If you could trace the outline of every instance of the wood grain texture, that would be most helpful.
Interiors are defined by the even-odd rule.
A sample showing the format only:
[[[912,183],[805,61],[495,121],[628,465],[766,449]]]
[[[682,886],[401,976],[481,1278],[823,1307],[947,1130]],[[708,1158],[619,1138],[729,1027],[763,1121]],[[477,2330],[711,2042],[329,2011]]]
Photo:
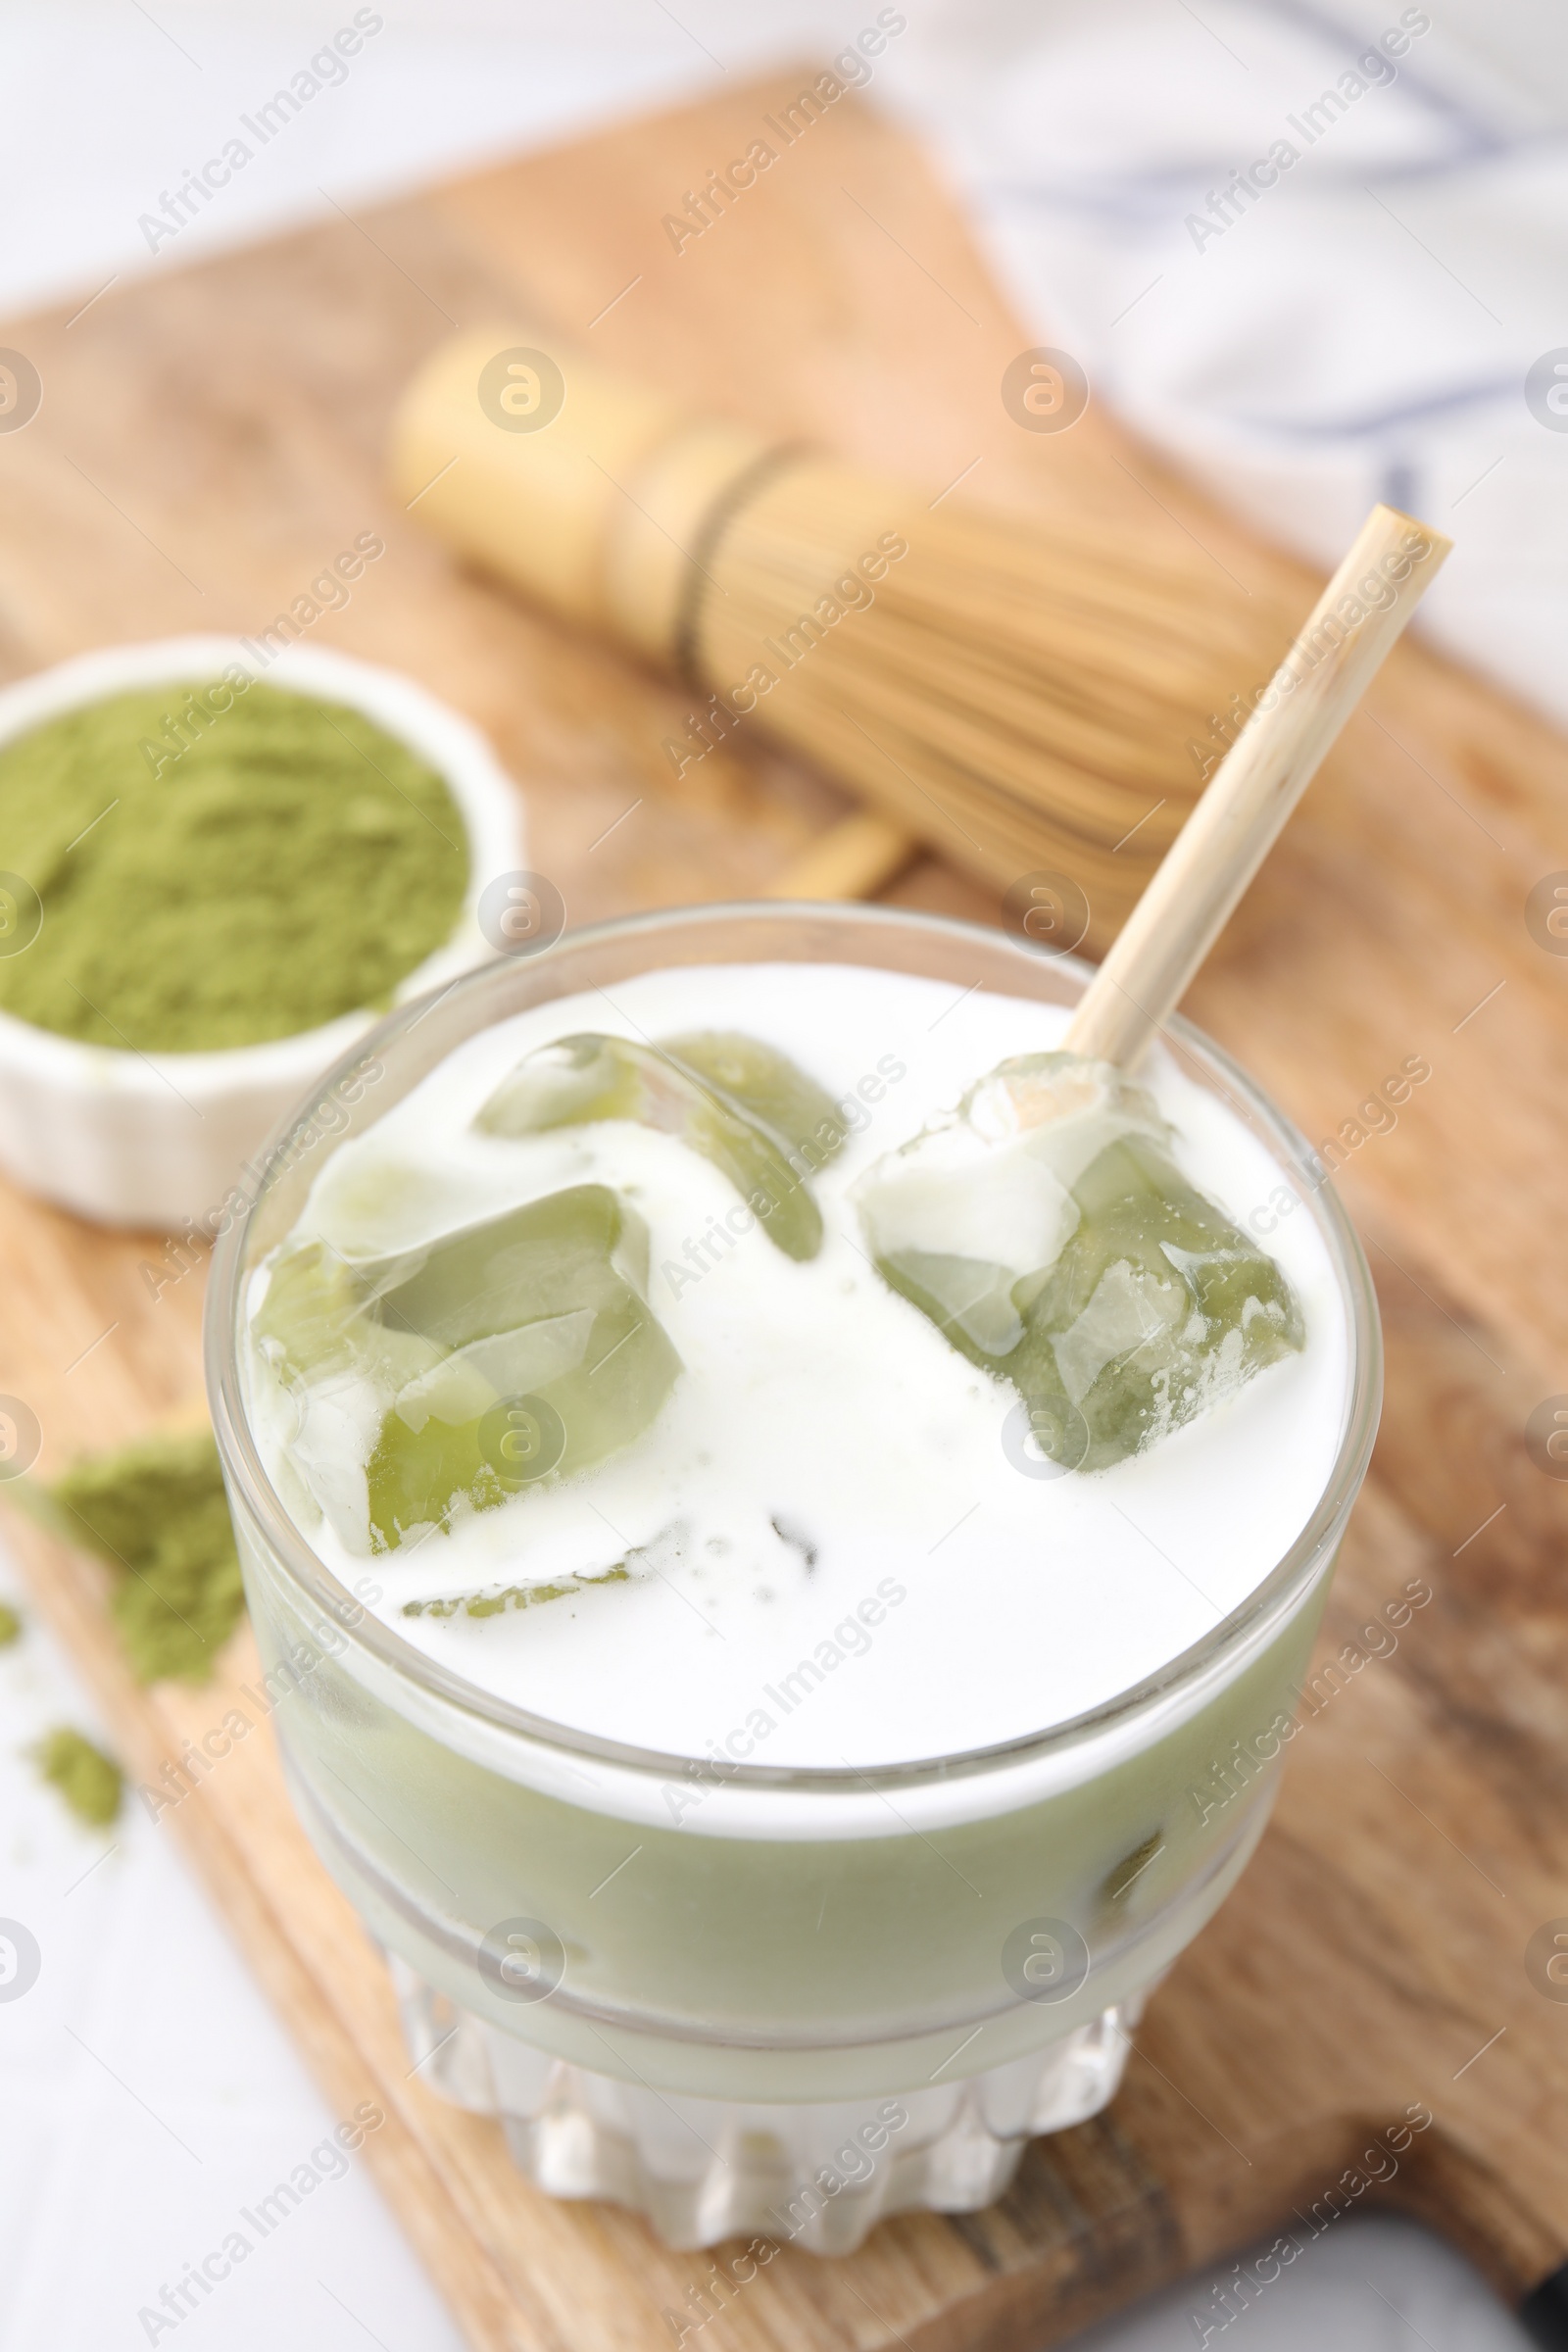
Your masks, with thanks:
[[[1513,2294],[1568,2254],[1568,2007],[1542,1997],[1523,1963],[1533,1930],[1568,1911],[1568,1601],[1562,1582],[1568,1489],[1540,1473],[1523,1439],[1533,1406],[1568,1385],[1568,1264],[1559,1241],[1568,1101],[1568,963],[1535,944],[1523,906],[1538,878],[1568,867],[1568,745],[1534,717],[1412,643],[1399,648],[1200,976],[1189,1007],[1344,1164],[1338,1180],[1367,1238],[1388,1319],[1389,1404],[1372,1477],[1347,1543],[1320,1656],[1341,1664],[1304,1714],[1274,1825],[1241,1888],[1154,1998],[1123,2091],[1108,2116],[1032,2147],[1015,2188],[986,2215],[894,2221],[845,2264],[783,2252],[710,2328],[733,2352],[808,2344],[1023,2352],[1314,2206],[1412,2101],[1436,2116],[1388,2180],[1352,2200],[1401,2203],[1454,2236]],[[1311,605],[1315,584],[1187,489],[1096,408],[1062,437],[1018,432],[997,397],[1002,368],[1032,337],[1005,313],[943,189],[900,135],[845,100],[732,213],[677,257],[659,220],[777,97],[764,86],[252,251],[113,291],[70,327],[65,312],[6,328],[42,372],[45,406],[26,431],[0,438],[0,668],[13,675],[97,643],[194,628],[260,629],[367,528],[388,552],[307,638],[404,666],[488,729],[529,795],[533,862],[558,880],[573,918],[770,888],[845,809],[822,781],[754,746],[714,752],[676,783],[661,751],[683,698],[457,571],[381,488],[382,427],[401,381],[449,327],[530,309],[680,393],[944,486],[978,455],[972,492],[1042,513],[1063,500],[1143,517],[1153,542],[1199,544],[1219,597],[1250,592]],[[707,2260],[663,2253],[626,2214],[539,2198],[509,2168],[495,2128],[438,2103],[408,2074],[381,1967],[294,1824],[263,1728],[162,1820],[186,1847],[340,2113],[369,2095],[388,2115],[366,2157],[475,2347],[653,2352]],[[199,1270],[154,1299],[137,1269],[157,1244],[94,1232],[34,1201],[0,1196],[0,1390],[26,1397],[45,1428],[44,1469],[140,1430],[187,1398],[198,1377]],[[95,1684],[133,1775],[149,1780],[255,1671],[243,1633],[209,1690],[132,1690],[107,1629],[99,1571],[14,1525],[37,1596]],[[1434,1590],[1391,1655],[1348,1669],[1344,1648],[1409,1578]],[[889,888],[895,902],[994,917],[974,892],[923,858]],[[1389,1128],[1356,1107],[1412,1056],[1431,1063]]]

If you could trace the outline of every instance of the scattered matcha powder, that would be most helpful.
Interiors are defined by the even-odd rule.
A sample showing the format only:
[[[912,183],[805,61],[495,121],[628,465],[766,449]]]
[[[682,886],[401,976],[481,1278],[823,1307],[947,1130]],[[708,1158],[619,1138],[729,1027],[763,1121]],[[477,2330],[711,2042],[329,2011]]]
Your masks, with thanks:
[[[27,949],[0,959],[0,1010],[67,1037],[146,1053],[232,1048],[306,1031],[362,1007],[384,1008],[399,982],[453,934],[467,885],[469,864],[464,821],[441,776],[361,712],[253,681],[236,665],[207,688],[179,682],[115,695],[52,719],[0,748],[0,869],[24,877],[42,901],[42,927]]]
[[[17,1610],[8,1604],[0,1601],[0,1648],[8,1647],[20,1640],[23,1630],[23,1621]]]
[[[165,1679],[205,1682],[244,1608],[243,1587],[214,1437],[207,1427],[172,1434],[161,1433],[74,1465],[49,1491],[80,1542],[122,1571],[112,1597],[112,1611],[136,1678],[145,1684]]]
[[[70,1728],[59,1728],[48,1734],[33,1752],[43,1780],[58,1789],[70,1810],[88,1826],[107,1827],[119,1816],[122,1789],[122,1775],[119,1767],[79,1733]]]

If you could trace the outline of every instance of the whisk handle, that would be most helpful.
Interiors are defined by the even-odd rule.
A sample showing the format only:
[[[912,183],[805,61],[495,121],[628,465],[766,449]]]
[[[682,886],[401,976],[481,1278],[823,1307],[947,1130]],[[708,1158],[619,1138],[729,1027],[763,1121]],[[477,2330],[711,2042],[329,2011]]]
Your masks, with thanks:
[[[408,511],[464,555],[569,621],[609,633],[661,665],[679,665],[682,622],[695,567],[702,566],[704,525],[731,492],[776,454],[772,440],[742,425],[693,416],[647,384],[597,363],[556,337],[513,322],[462,332],[437,348],[406,388],[392,420],[391,478]]]

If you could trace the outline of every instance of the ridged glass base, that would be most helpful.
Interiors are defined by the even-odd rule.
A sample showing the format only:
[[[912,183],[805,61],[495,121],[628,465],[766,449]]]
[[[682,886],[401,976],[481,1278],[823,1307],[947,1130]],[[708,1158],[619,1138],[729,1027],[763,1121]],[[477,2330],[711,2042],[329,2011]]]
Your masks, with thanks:
[[[1107,2105],[1118,2086],[1143,1998],[1121,2003],[1034,2055],[948,2083],[847,2104],[748,2104],[671,2096],[566,2063],[498,2031],[432,1988],[396,1955],[388,1955],[411,2057],[426,2084],[469,2111],[499,2116],[516,2164],[537,2186],[554,2196],[608,2199],[640,2212],[668,2246],[689,2250],[737,2236],[758,2236],[826,2255],[852,2252],[879,2219],[910,2208],[961,2213],[982,2208],[1007,2188],[1029,2137],[1082,2123]]]

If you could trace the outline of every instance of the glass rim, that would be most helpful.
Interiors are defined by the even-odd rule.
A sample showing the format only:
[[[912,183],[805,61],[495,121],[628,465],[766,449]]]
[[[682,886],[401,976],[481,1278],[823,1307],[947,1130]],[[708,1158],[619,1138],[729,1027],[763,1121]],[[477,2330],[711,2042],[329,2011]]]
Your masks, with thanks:
[[[665,1781],[689,1779],[694,1763],[727,1788],[848,1794],[968,1776],[1024,1764],[1079,1746],[1196,1683],[1311,1583],[1360,1489],[1377,1432],[1382,1393],[1381,1330],[1370,1267],[1335,1187],[1327,1181],[1299,1196],[1319,1227],[1348,1308],[1351,1376],[1340,1445],[1315,1507],[1285,1553],[1231,1612],[1153,1672],[1095,1706],[1049,1728],[946,1755],[865,1767],[726,1763],[621,1741],[541,1716],[466,1680],[409,1642],[344,1586],[305,1540],[270,1482],[245,1411],[240,1359],[239,1292],[248,1272],[244,1242],[275,1176],[286,1172],[289,1138],[314,1104],[409,1032],[441,1001],[463,1003],[496,990],[523,958],[500,957],[394,1008],[327,1069],[268,1140],[249,1205],[215,1242],[205,1309],[204,1355],[214,1430],[225,1475],[292,1583],[325,1611],[339,1631],[399,1679],[492,1729],[549,1749]],[[641,911],[571,930],[525,961],[534,968],[595,944],[740,920],[781,924],[804,917],[932,934],[1016,957],[1020,971],[1040,970],[1041,953],[1001,929],[932,912],[855,902],[725,901]],[[1286,1170],[1311,1164],[1308,1140],[1224,1050],[1181,1014],[1172,1014],[1158,1033],[1237,1092]],[[1086,984],[1095,967],[1073,955],[1050,956],[1051,967]]]

